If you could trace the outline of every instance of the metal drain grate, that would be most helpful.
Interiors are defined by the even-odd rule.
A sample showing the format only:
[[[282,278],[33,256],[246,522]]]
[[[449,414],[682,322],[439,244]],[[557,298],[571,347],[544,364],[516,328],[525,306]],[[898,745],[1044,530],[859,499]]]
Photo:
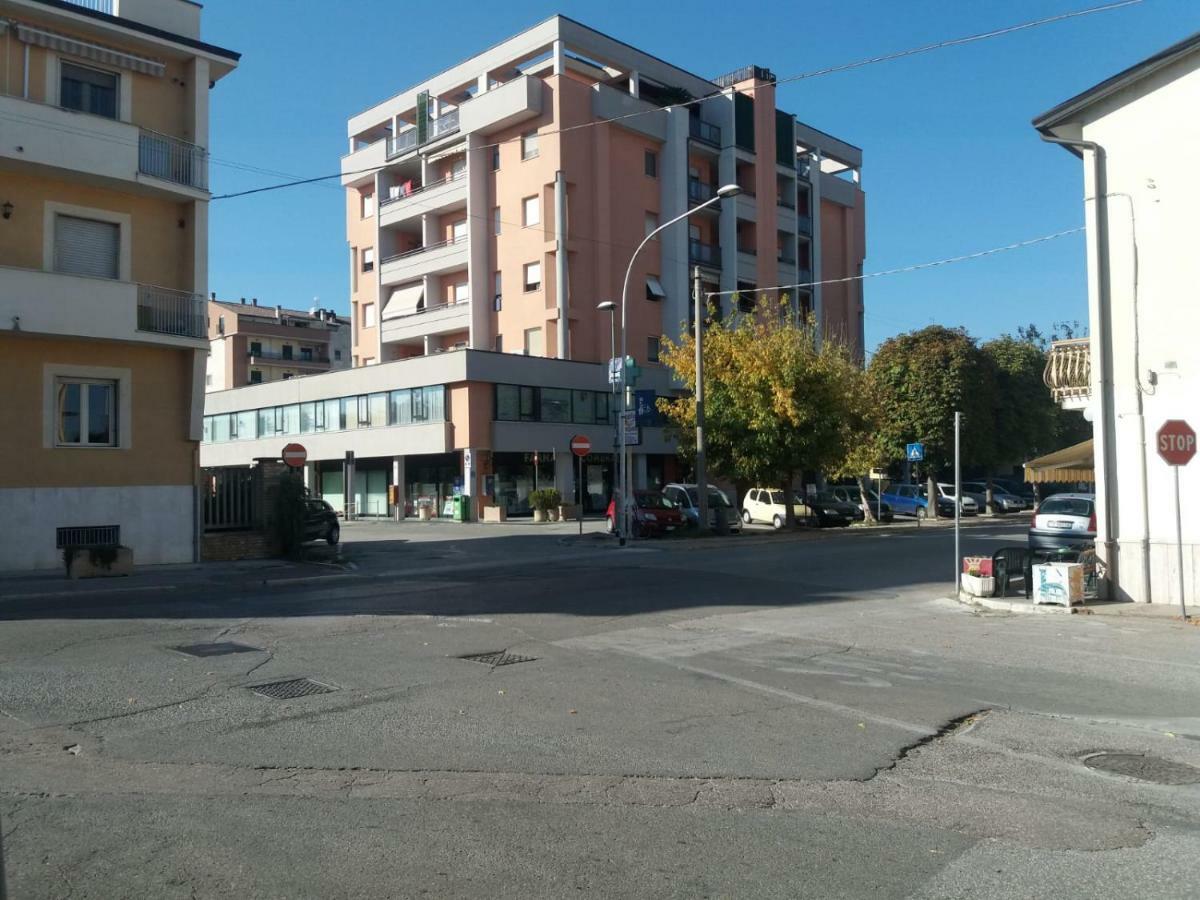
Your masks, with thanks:
[[[211,657],[231,654],[251,652],[264,652],[259,648],[232,642],[210,642],[176,646],[169,648],[179,652],[196,657]]]
[[[497,667],[533,661],[537,658],[510,653],[506,650],[462,655],[460,659],[476,662],[493,667]]]
[[[270,683],[249,687],[252,692],[266,698],[276,700],[285,700],[294,699],[310,695],[334,692],[337,688],[320,683],[307,678],[299,678]]]
[[[1127,753],[1100,753],[1082,760],[1087,767],[1101,771],[1165,785],[1180,785],[1200,783],[1200,769],[1186,764],[1171,761],[1156,757]]]

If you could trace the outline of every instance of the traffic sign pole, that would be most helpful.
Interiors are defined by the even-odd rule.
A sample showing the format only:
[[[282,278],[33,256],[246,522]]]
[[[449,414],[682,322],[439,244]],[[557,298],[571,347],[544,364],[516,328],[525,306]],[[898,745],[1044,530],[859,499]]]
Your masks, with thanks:
[[[1174,480],[1176,515],[1177,549],[1178,583],[1181,614],[1186,623],[1188,617],[1184,593],[1185,587],[1183,560],[1181,512],[1180,489],[1180,466],[1173,466],[1174,472]]]
[[[1176,515],[1177,557],[1179,601],[1183,620],[1188,620],[1185,596],[1185,586],[1180,489],[1180,469],[1191,461],[1197,451],[1197,436],[1191,426],[1184,420],[1168,420],[1162,425],[1157,433],[1157,449],[1161,458],[1174,469],[1174,484]]]

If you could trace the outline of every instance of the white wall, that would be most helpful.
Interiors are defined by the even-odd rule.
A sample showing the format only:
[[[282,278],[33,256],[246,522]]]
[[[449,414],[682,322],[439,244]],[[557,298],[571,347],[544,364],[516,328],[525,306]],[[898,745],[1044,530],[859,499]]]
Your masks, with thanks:
[[[226,389],[225,376],[225,363],[227,339],[210,341],[210,351],[206,361],[206,391],[217,391]],[[211,384],[208,384],[208,376],[211,376]]]
[[[11,528],[0,546],[0,570],[53,569],[62,565],[61,551],[56,548],[56,528],[70,526],[121,525],[121,543],[133,549],[135,566],[193,561],[193,486],[178,486],[145,486],[0,489],[0,509],[4,509],[10,522],[20,522],[20,528]]]
[[[1200,106],[1200,53],[1177,63],[1087,110],[1083,138],[1101,143],[1107,154],[1114,392],[1115,396],[1116,459],[1110,465],[1116,484],[1119,595],[1132,600],[1178,603],[1173,471],[1156,454],[1155,434],[1165,419],[1184,418],[1200,431],[1200,304],[1196,303],[1200,276],[1200,257],[1196,245],[1196,211],[1200,203],[1200,121],[1194,113]],[[1200,459],[1180,471],[1183,512],[1184,567],[1189,601],[1196,602],[1200,568]],[[1148,541],[1151,596],[1145,597],[1142,558]],[[1090,320],[1099,315],[1095,277],[1090,278]],[[1085,192],[1092,197],[1091,154],[1087,154]],[[1092,403],[1099,404],[1099,384],[1092,384]],[[1144,491],[1141,476],[1144,452],[1147,487]],[[1135,237],[1137,278],[1135,290]]]

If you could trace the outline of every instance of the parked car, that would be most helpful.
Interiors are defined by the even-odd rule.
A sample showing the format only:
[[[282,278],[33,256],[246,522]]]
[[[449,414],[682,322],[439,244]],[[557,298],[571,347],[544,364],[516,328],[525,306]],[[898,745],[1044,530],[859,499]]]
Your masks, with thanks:
[[[634,492],[634,502],[631,512],[631,528],[635,538],[661,535],[673,531],[684,526],[684,518],[679,508],[660,491],[640,490]],[[617,506],[615,497],[610,502],[606,512],[606,524],[609,534],[616,531]]]
[[[864,516],[860,506],[837,499],[832,492],[825,490],[806,496],[794,493],[794,501],[797,506],[802,507],[805,520],[820,527],[845,526]]]
[[[664,486],[663,491],[664,496],[677,506],[685,518],[685,524],[695,527],[698,523],[699,517],[698,503],[699,495],[695,484],[670,483]],[[733,505],[722,491],[713,485],[708,484],[709,528],[716,528],[717,509],[723,510],[727,527],[732,532],[741,532],[741,521]]]
[[[786,520],[786,507],[783,491],[778,489],[753,488],[747,492],[742,504],[742,521],[747,525],[755,522],[770,523],[777,529],[784,527]],[[808,514],[803,504],[793,504],[793,515],[799,522]]]
[[[305,506],[304,529],[304,541],[325,540],[331,547],[338,544],[340,537],[340,527],[336,512],[330,504],[323,500],[312,498],[304,499]]]
[[[928,502],[926,486],[914,484],[896,484],[891,486],[882,494],[882,499],[892,507],[894,514],[911,516],[921,519],[927,518],[928,512]],[[937,511],[939,515],[952,517],[954,513],[954,504],[950,499],[939,496],[937,500]]]
[[[1095,495],[1086,493],[1065,493],[1054,495],[1046,499],[1035,509],[1028,537],[1030,549],[1062,549],[1084,546],[1095,541],[1097,527],[1096,522]]]
[[[964,495],[961,499],[961,516],[973,516],[978,514],[981,508],[977,502],[964,491]],[[953,484],[939,482],[936,486],[941,497],[949,501],[952,505],[956,499],[955,488]],[[954,515],[953,505],[950,506],[950,516]]]
[[[1006,513],[1023,511],[1029,507],[1024,498],[1014,494],[993,481],[993,500],[998,512]],[[964,495],[974,499],[980,511],[986,510],[986,504],[987,482],[963,482]]]
[[[867,490],[867,500],[873,513],[883,522],[890,522],[895,518],[890,504],[882,501],[875,490]],[[861,509],[863,501],[861,491],[857,485],[839,485],[830,489],[835,498],[854,505]]]

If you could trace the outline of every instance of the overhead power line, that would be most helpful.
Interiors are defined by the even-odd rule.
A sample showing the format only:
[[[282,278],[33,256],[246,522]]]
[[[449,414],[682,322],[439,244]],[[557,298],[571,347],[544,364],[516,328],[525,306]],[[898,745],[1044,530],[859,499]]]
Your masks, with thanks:
[[[1141,4],[1146,0],[1118,0],[1112,3],[1057,14],[992,30],[945,40],[776,79],[775,85],[787,84],[855,69],[947,48],[969,44],[1032,29],[1055,23]],[[622,115],[539,132],[539,137],[567,133],[674,109],[688,107],[719,95],[719,91],[705,96],[675,103],[633,111]],[[388,164],[346,172],[342,172],[214,196],[213,200],[230,199],[277,190],[322,182],[349,175],[369,174],[388,168]],[[521,135],[480,146],[479,151],[521,141]]]

